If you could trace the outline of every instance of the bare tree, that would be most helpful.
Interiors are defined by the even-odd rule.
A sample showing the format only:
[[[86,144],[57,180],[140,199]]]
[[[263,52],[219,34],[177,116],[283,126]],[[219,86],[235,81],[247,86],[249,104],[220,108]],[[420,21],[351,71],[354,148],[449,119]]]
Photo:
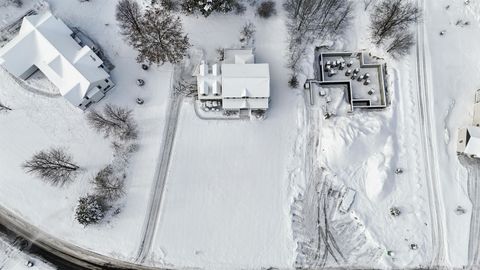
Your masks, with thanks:
[[[132,112],[130,109],[120,107],[108,104],[104,108],[103,113],[95,110],[90,110],[88,114],[87,113],[87,118],[91,126],[98,131],[104,133],[107,137],[112,135],[122,140],[129,140],[136,139],[138,135],[136,123],[134,122]]]
[[[306,50],[313,42],[317,41],[322,42],[328,39],[334,39],[344,33],[351,21],[353,12],[353,2],[349,0],[286,0],[284,7],[286,10],[289,18],[288,25],[290,35],[289,48],[290,53],[289,66],[296,73],[298,63],[304,56]]]
[[[0,101],[0,112],[3,111],[11,111],[12,109],[4,104]]]
[[[93,182],[95,186],[95,193],[109,200],[115,200],[121,197],[125,193],[124,186],[126,175],[122,172],[119,176],[115,171],[112,165],[108,165],[98,172],[96,176],[94,177]]]
[[[61,148],[52,148],[45,151],[41,151],[35,154],[34,155],[31,160],[25,162],[22,166],[26,171],[28,173],[32,173],[37,175],[46,181],[54,185],[62,185],[73,180],[72,178],[79,167],[72,161],[72,157],[68,154]]]
[[[421,12],[417,5],[409,0],[383,0],[375,5],[373,12],[371,14],[371,35],[373,42],[377,45],[383,44],[385,40],[391,38],[400,33],[407,30],[421,18]]]
[[[405,55],[409,54],[410,51],[413,45],[415,45],[415,39],[413,34],[409,32],[403,32],[398,34],[392,39],[390,43],[386,49],[388,53],[390,53],[393,57],[398,58]]]
[[[116,7],[116,18],[122,31],[122,34],[130,36],[133,32],[134,33],[139,36],[143,34],[144,31],[142,25],[141,20],[142,16],[142,12],[139,5],[138,5],[137,1],[133,0],[120,0]]]

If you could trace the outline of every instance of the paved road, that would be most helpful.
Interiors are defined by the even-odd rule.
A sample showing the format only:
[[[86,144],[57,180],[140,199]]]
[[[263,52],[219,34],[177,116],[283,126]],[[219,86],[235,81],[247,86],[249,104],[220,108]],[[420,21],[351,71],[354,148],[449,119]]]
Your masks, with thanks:
[[[167,110],[167,116],[163,136],[159,160],[159,164],[156,170],[155,177],[156,180],[153,185],[146,219],[143,230],[142,238],[136,259],[137,264],[145,262],[146,258],[150,251],[152,246],[153,240],[157,226],[160,207],[162,201],[166,179],[167,177],[171,154],[173,146],[180,109],[183,99],[183,95],[172,94],[171,101]]]
[[[445,266],[447,262],[447,240],[445,234],[445,217],[440,182],[441,181],[437,155],[435,124],[435,115],[433,111],[433,94],[427,67],[425,36],[425,27],[424,20],[418,23],[417,32],[417,44],[416,48],[417,60],[418,86],[419,117],[421,126],[422,138],[422,144],[425,156],[424,161],[424,166],[426,174],[429,193],[429,200],[431,220],[433,257],[432,255],[431,267]],[[424,7],[425,5],[425,0],[417,0],[419,6],[424,12],[424,18],[427,11]]]
[[[51,254],[51,256],[71,263],[79,267],[78,269],[101,270],[126,269],[151,270],[160,269],[127,262],[116,259],[93,252],[79,247],[55,237],[38,229],[8,210],[0,206],[0,224],[16,234],[31,242],[38,248],[43,250],[42,254]]]

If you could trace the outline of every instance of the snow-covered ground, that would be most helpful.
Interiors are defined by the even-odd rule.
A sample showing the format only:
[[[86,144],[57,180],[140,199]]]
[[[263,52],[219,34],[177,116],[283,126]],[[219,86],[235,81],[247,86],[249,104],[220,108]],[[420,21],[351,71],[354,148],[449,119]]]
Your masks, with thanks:
[[[209,59],[215,59],[214,50],[218,47],[235,47],[238,42],[240,28],[248,19],[256,24],[256,62],[270,64],[271,82],[271,108],[265,121],[232,120],[228,121],[202,120],[196,116],[191,102],[185,103],[182,107],[159,223],[150,261],[180,267],[200,267],[206,269],[255,269],[271,267],[290,268],[294,259],[294,244],[292,239],[289,218],[290,196],[289,169],[295,141],[297,114],[303,111],[303,100],[298,92],[287,88],[287,78],[288,70],[284,68],[285,26],[281,16],[266,20],[257,19],[249,12],[244,16],[211,16],[208,20],[201,18],[185,18],[186,28],[194,45],[205,49]]]
[[[441,177],[437,180],[442,184],[448,235],[447,239],[449,260],[452,266],[459,267],[467,263],[470,224],[471,204],[467,195],[467,178],[465,170],[460,164],[456,155],[457,128],[472,124],[473,114],[473,106],[476,89],[480,88],[480,83],[478,79],[479,65],[479,58],[478,49],[480,45],[480,2],[471,0],[468,6],[463,1],[443,0],[441,1],[426,1],[426,7],[425,22],[427,26],[428,50],[430,54],[431,83],[434,91],[433,101],[436,118],[435,122],[440,173]],[[457,215],[454,210],[460,205],[468,210],[466,215]],[[447,31],[443,37],[439,35],[440,31]],[[467,20],[471,25],[462,26]],[[458,20],[462,21],[457,25]]]
[[[28,270],[26,269],[35,270],[50,270],[57,269],[52,266],[48,264],[37,258],[33,258],[22,252],[18,248],[4,240],[0,238],[0,269],[11,270]],[[33,263],[32,267],[26,266],[29,261]]]
[[[341,266],[391,268],[411,268],[429,265],[437,250],[437,239],[431,239],[436,224],[432,224],[424,143],[426,135],[422,133],[417,63],[417,51],[398,61],[387,57],[391,106],[383,111],[361,112],[324,119],[320,103],[310,107],[308,97],[300,90],[289,89],[287,85],[289,70],[285,68],[286,42],[285,14],[277,0],[278,15],[266,20],[256,17],[250,7],[244,15],[213,15],[208,18],[181,15],[193,46],[203,50],[207,60],[215,60],[218,47],[239,47],[239,29],[249,20],[256,25],[255,45],[256,61],[270,63],[272,102],[267,117],[264,121],[206,121],[196,117],[191,100],[183,102],[153,247],[145,262],[150,265],[212,269],[259,269],[263,267],[293,268],[301,259],[296,244],[309,241],[316,223],[316,206],[325,205],[330,224],[331,241],[336,239],[338,263],[330,258],[324,263],[328,266]],[[135,53],[119,35],[114,16],[115,2],[48,0],[51,11],[71,26],[78,26],[98,42],[117,68],[111,73],[117,86],[97,108],[108,102],[132,107],[140,128],[139,151],[132,156],[128,170],[126,196],[121,200],[122,212],[102,225],[82,227],[73,220],[74,208],[79,197],[92,191],[91,177],[112,159],[110,141],[92,130],[85,121],[85,116],[60,97],[42,96],[25,90],[4,71],[0,70],[0,100],[14,108],[12,112],[0,116],[0,203],[46,232],[85,248],[121,259],[134,260],[141,237],[159,153],[172,75],[172,66],[153,67],[148,71],[141,70],[135,60]],[[449,0],[425,1],[426,50],[427,80],[433,94],[424,106],[433,108],[435,167],[439,168],[435,182],[441,192],[442,202],[436,206],[443,213],[446,232],[438,237],[444,238],[448,255],[444,263],[459,268],[467,263],[471,205],[466,193],[466,174],[458,162],[455,150],[457,128],[471,123],[474,92],[480,85],[476,82],[480,36],[480,3]],[[35,152],[52,146],[66,147],[84,170],[73,183],[62,188],[50,186],[33,176],[25,174],[20,165]],[[368,13],[364,12],[361,1],[357,1],[355,22],[344,40],[336,40],[337,50],[355,51],[363,48],[380,56],[385,56],[370,44],[367,33]],[[341,215],[336,209],[339,200],[333,194],[348,187],[358,191],[350,212]],[[37,3],[25,0],[24,8],[0,8],[0,29]],[[334,191],[323,203],[318,200],[319,183],[325,183]],[[55,91],[37,75],[31,83],[50,92]],[[306,77],[313,75],[313,51],[309,62],[305,63]],[[400,217],[392,217],[388,211],[393,205],[402,211]],[[468,210],[466,215],[458,215],[453,211],[459,205]],[[146,85],[140,89],[134,84],[137,78],[145,79]],[[137,96],[146,100],[140,107],[134,101]],[[458,20],[469,21],[469,26],[456,26]],[[403,175],[393,173],[398,168],[404,169]],[[418,244],[418,250],[412,250],[409,244]]]
[[[85,227],[78,224],[74,219],[73,212],[79,197],[93,192],[91,179],[97,171],[110,162],[112,158],[111,141],[89,127],[84,113],[73,107],[60,97],[51,98],[28,92],[16,83],[4,70],[0,70],[0,100],[12,107],[12,112],[0,115],[0,172],[0,192],[1,204],[40,228],[43,231],[85,248],[108,255],[127,260],[132,260],[136,254],[140,239],[148,203],[159,151],[166,107],[171,83],[172,70],[171,66],[155,67],[143,72],[135,60],[135,52],[125,44],[118,32],[114,15],[114,3],[102,5],[85,2],[48,1],[53,12],[71,26],[79,26],[101,45],[116,67],[112,73],[113,79],[117,85],[96,108],[100,108],[107,103],[131,107],[140,129],[139,140],[139,151],[133,154],[127,171],[126,196],[114,206],[121,206],[121,213],[104,224]],[[63,187],[53,187],[43,182],[35,176],[26,174],[21,167],[22,163],[31,157],[34,152],[54,146],[65,147],[72,155],[75,160],[83,169],[74,182]],[[139,88],[134,84],[137,78],[145,78],[146,86]],[[143,97],[145,104],[140,106],[135,103],[135,97]],[[10,18],[15,10],[8,10]],[[18,9],[17,14],[22,14],[22,10]],[[0,14],[5,14],[2,8]]]

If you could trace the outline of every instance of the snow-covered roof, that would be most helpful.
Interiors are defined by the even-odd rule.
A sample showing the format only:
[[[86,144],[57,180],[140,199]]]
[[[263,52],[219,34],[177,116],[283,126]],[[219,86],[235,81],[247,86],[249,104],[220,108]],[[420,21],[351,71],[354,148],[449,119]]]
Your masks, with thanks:
[[[251,49],[225,49],[224,52],[224,63],[227,64],[253,64],[254,62],[254,57],[253,50]]]
[[[237,98],[241,97],[256,98],[256,97],[267,98],[270,96],[270,85],[269,64],[222,64],[222,86],[223,96],[227,98]]]
[[[93,83],[109,78],[109,74],[104,69],[100,67],[104,62],[87,46],[82,47],[71,37],[72,31],[61,20],[56,18],[49,12],[43,14],[28,16],[24,18],[18,35],[2,48],[0,50],[0,64],[4,66],[9,72],[18,77],[22,77],[34,66],[41,70],[51,82],[57,86],[64,97],[75,106],[79,105],[90,90],[94,87]]]
[[[476,127],[472,126],[467,128],[467,139],[465,148],[464,153],[469,155],[473,155],[477,157],[480,157],[480,127]]]

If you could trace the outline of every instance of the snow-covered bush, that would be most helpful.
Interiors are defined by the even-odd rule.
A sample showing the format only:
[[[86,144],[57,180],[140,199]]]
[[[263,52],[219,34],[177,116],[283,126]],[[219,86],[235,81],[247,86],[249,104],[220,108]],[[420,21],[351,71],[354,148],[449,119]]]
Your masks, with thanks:
[[[194,14],[198,12],[207,17],[214,12],[227,13],[233,11],[237,3],[237,0],[183,0],[181,6],[183,11],[187,14]]]
[[[105,216],[106,208],[103,203],[102,198],[94,195],[88,195],[79,199],[78,204],[75,211],[75,217],[78,222],[83,225],[86,226],[91,224],[95,224],[102,220]]]
[[[257,9],[257,13],[260,17],[264,18],[268,18],[276,14],[276,6],[274,1],[269,0],[261,3]]]
[[[25,162],[22,166],[26,171],[28,173],[36,174],[45,181],[54,185],[62,185],[73,180],[74,173],[80,168],[73,161],[72,157],[61,148],[52,148],[48,150],[43,150],[37,153],[29,160]]]

